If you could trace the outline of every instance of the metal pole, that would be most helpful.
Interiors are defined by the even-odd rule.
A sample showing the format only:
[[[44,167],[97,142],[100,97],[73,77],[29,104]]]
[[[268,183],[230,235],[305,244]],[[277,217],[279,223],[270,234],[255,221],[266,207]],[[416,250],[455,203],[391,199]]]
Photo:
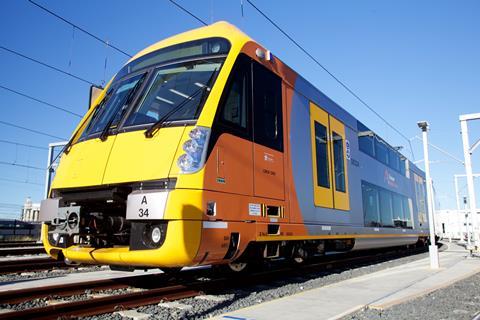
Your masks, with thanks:
[[[476,205],[476,200],[474,188],[473,174],[472,170],[471,153],[468,132],[467,117],[460,116],[461,132],[464,152],[465,164],[465,168],[466,174],[469,199],[470,215],[472,223],[472,227],[474,244],[475,248],[469,248],[472,249],[477,249],[479,245],[479,236],[477,220]]]
[[[458,186],[458,176],[456,175],[454,175],[455,190],[456,202],[457,208],[457,212],[459,213],[461,209],[460,206],[460,202]]]
[[[464,207],[464,215],[466,223],[467,242],[467,247],[470,247],[471,245],[471,226],[472,224],[471,217],[468,212],[467,199],[467,197],[463,197]]]
[[[429,255],[430,257],[430,267],[433,269],[439,269],[439,260],[438,249],[435,242],[435,230],[433,206],[433,190],[431,178],[430,173],[430,166],[428,148],[428,138],[427,131],[429,126],[427,121],[422,121],[417,123],[419,127],[422,131],[422,135],[424,154],[424,159],[426,179],[427,193],[427,205],[429,221],[430,237]]]
[[[458,186],[458,176],[456,175],[454,175],[455,191],[456,200],[457,210],[457,215],[459,218],[461,213],[460,210],[461,210],[460,206],[460,202]],[[460,240],[460,242],[463,242],[463,231],[461,228],[462,237]]]
[[[46,199],[48,198],[48,194],[51,182],[51,163],[53,159],[54,147],[53,145],[49,145],[48,155],[47,160],[47,165],[45,182],[44,199]]]

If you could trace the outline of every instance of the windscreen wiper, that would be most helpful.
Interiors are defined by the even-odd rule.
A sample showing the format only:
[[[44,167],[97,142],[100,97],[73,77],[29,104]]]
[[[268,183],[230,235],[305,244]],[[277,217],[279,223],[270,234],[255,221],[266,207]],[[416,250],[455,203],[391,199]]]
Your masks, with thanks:
[[[88,119],[89,121],[89,117],[85,117],[81,123],[78,127],[78,129],[71,137],[61,150],[55,157],[51,162],[51,163],[47,169],[48,170],[52,170],[52,167],[55,162],[63,153],[68,154],[75,138],[78,132],[85,124]],[[107,92],[103,99],[94,107],[94,115],[92,115],[91,121],[93,121],[95,117],[95,113],[98,113],[98,108],[108,100],[110,96],[112,91],[108,91],[110,92]]]
[[[92,117],[89,119],[89,117],[86,117],[79,126],[78,125],[79,130],[84,126],[87,120],[90,120],[90,122],[89,127],[94,120],[98,114],[100,107],[106,103],[110,97],[112,93],[112,90],[109,90],[101,101],[94,107],[94,111]],[[75,132],[67,143],[61,151],[60,151],[59,155],[63,153],[64,151],[67,155],[69,151],[74,139],[77,134],[78,130],[77,132]],[[88,130],[88,127],[84,129],[84,130]]]
[[[146,138],[152,138],[154,134],[166,121],[171,116],[185,106],[188,102],[201,93],[202,95],[199,103],[195,112],[195,116],[197,114],[200,106],[204,97],[204,93],[211,90],[210,86],[216,71],[214,71],[208,80],[206,85],[200,88],[193,93],[189,96],[188,96],[177,105],[149,127],[144,133]]]
[[[136,92],[145,78],[146,73],[142,75],[142,76],[137,82],[133,88],[129,93],[124,99],[121,104],[121,112],[119,116],[119,119],[121,119],[125,113],[128,108],[128,106],[131,102]],[[114,114],[113,114],[107,123],[102,131],[102,132],[99,137],[101,141],[105,141],[107,138],[113,122],[117,117],[118,112]]]

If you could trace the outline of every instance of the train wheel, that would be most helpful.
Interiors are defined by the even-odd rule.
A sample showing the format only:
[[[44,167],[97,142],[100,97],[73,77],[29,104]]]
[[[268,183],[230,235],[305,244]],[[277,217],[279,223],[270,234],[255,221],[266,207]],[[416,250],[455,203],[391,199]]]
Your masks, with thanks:
[[[232,263],[211,266],[214,273],[216,273],[226,275],[230,275],[234,274],[245,273],[251,269],[251,265],[249,263],[245,262],[230,262]]]
[[[236,273],[243,272],[247,269],[248,265],[248,263],[244,262],[232,262],[228,264],[228,267],[231,271]]]

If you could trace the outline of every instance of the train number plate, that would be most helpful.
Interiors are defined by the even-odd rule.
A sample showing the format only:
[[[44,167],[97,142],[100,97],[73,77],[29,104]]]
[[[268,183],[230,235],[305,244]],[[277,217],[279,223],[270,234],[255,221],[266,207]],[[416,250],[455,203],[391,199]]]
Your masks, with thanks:
[[[164,191],[162,192],[158,192],[151,192],[133,193],[128,195],[127,204],[127,214],[126,216],[127,220],[152,220],[163,219],[168,193]]]

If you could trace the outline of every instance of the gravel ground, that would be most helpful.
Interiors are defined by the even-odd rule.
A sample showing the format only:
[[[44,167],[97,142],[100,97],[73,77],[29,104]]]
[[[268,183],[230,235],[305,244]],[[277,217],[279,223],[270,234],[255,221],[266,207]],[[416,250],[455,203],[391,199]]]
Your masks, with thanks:
[[[436,291],[416,299],[392,307],[383,311],[371,309],[364,310],[344,318],[341,320],[362,320],[366,319],[373,320],[391,320],[414,319],[436,319],[440,320],[444,319],[461,320],[466,319],[470,320],[480,313],[480,273],[458,282],[448,287]]]
[[[31,272],[13,273],[8,274],[0,275],[0,285],[3,284],[10,283],[18,281],[33,280],[64,276],[64,275],[72,273],[76,273],[91,272],[105,270],[106,266],[80,266],[76,267],[61,269],[54,269]]]
[[[150,315],[149,319],[203,319],[263,302],[294,294],[309,289],[321,287],[329,284],[360,276],[384,269],[403,264],[426,257],[428,253],[423,253],[397,259],[365,266],[352,267],[351,269],[332,269],[314,273],[298,275],[289,278],[285,278],[266,284],[235,289],[228,291],[214,293],[210,292],[207,294],[215,296],[202,297],[204,299],[194,298],[188,298],[175,301],[176,303],[180,303],[179,307],[173,308],[162,306],[152,305],[136,308],[138,312],[145,313]],[[116,320],[129,319],[116,314],[106,314],[99,316],[85,318],[83,319],[96,320],[103,320],[112,319]]]

